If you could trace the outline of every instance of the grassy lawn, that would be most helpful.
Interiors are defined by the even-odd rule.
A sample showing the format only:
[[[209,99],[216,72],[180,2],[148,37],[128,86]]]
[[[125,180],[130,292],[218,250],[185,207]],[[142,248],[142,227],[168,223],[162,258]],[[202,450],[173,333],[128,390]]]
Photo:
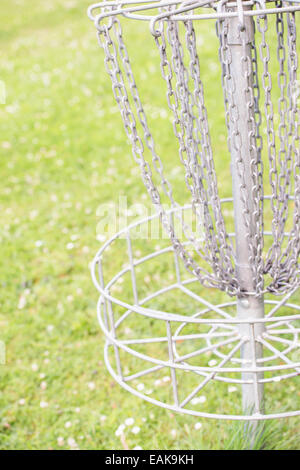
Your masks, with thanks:
[[[1,186],[0,190],[1,230],[1,248],[0,281],[2,289],[0,317],[0,340],[6,344],[6,365],[0,366],[0,449],[117,449],[141,447],[145,449],[212,449],[241,448],[240,425],[174,414],[138,399],[116,385],[105,368],[103,357],[104,340],[96,318],[97,293],[91,281],[89,264],[101,244],[96,233],[100,205],[127,196],[129,205],[141,201],[146,205],[150,205],[129,148],[118,111],[112,97],[110,80],[104,70],[103,55],[97,43],[94,28],[86,16],[89,0],[1,0],[0,63],[0,79],[5,83],[7,93],[6,104],[0,106],[0,144]],[[158,54],[145,22],[138,22],[135,29],[127,25],[126,29],[130,53],[134,52],[138,85],[148,104],[149,122],[158,143],[157,150],[162,154],[179,202],[188,202],[188,193],[182,194],[183,178],[165,102],[165,85],[160,76]],[[199,33],[203,57],[208,61],[203,70],[208,108],[214,110],[211,120],[215,151],[221,157],[216,161],[223,196],[230,195],[229,159],[222,117],[222,102],[214,91],[221,86],[215,58],[217,42],[213,24],[202,24]],[[299,417],[268,424],[268,448],[299,449]],[[289,401],[293,409],[300,396],[293,381],[276,393],[274,409],[279,411]],[[240,400],[239,392],[229,394],[225,386],[206,395],[205,409],[212,409],[215,401],[222,406],[223,400]],[[121,437],[116,434],[118,427],[131,416],[139,430],[135,434],[128,425]],[[112,274],[121,262],[117,250],[112,252],[108,269]],[[157,283],[166,276],[167,266],[160,266]],[[180,308],[180,300],[173,299],[174,307]]]

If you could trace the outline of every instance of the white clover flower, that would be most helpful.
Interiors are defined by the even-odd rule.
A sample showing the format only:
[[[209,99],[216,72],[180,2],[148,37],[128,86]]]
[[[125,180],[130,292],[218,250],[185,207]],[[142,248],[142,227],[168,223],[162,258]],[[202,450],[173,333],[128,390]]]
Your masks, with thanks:
[[[40,385],[40,387],[43,391],[44,390],[47,388],[47,383],[44,381],[42,381]]]
[[[115,434],[117,437],[122,435],[125,428],[125,425],[123,424],[121,424],[116,431]]]
[[[96,387],[95,383],[94,382],[90,382],[88,383],[88,387],[90,390],[94,390]]]
[[[131,416],[130,418],[125,419],[125,422],[126,426],[132,426],[134,424],[134,420]]]
[[[73,424],[69,421],[68,420],[65,424],[65,428],[70,428],[72,425]]]
[[[198,430],[202,428],[202,423],[198,422],[194,424],[196,425],[194,426],[195,430]]]
[[[206,397],[205,396],[201,396],[198,398],[198,402],[201,403],[207,402],[206,401]]]
[[[36,363],[33,363],[31,366],[32,371],[37,371],[39,367],[38,366]]]
[[[32,220],[36,218],[38,216],[39,212],[36,210],[34,210],[30,212],[29,215],[30,220]]]
[[[229,386],[228,388],[228,392],[231,393],[232,393],[238,390],[236,386]]]
[[[22,406],[25,405],[25,399],[23,398],[21,399],[20,399],[18,403],[20,403],[18,404]]]
[[[63,446],[64,444],[64,438],[62,437],[58,437],[57,440],[57,442],[59,446]]]
[[[96,236],[96,240],[100,242],[104,242],[106,240],[106,236],[101,234],[99,234]]]
[[[78,448],[78,446],[75,440],[75,439],[70,437],[67,441],[69,446],[73,449]]]
[[[138,434],[140,431],[140,427],[136,426],[134,426],[131,431],[133,434]]]
[[[199,403],[204,403],[206,401],[206,397],[204,396],[199,396],[201,397],[196,397],[191,400],[191,404],[195,405]]]
[[[18,309],[23,309],[26,305],[26,297],[23,295],[21,295],[19,299],[18,305]]]
[[[47,408],[48,407],[48,403],[44,401],[41,401],[40,403],[40,407],[43,408]]]
[[[2,144],[2,148],[7,149],[11,148],[11,143],[7,141],[3,141]]]
[[[143,383],[139,383],[137,386],[137,390],[140,391],[144,390],[145,387]]]
[[[217,365],[217,361],[213,359],[209,361],[208,364],[211,368],[212,367],[216,365]]]

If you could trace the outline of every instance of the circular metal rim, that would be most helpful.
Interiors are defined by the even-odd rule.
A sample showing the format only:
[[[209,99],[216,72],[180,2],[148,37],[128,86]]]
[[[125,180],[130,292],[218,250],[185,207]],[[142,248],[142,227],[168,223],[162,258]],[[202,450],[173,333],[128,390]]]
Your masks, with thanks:
[[[98,251],[91,264],[91,275],[95,286],[104,298],[113,303],[142,315],[163,320],[175,321],[180,323],[187,322],[207,324],[219,323],[220,319],[194,319],[170,312],[164,312],[159,310],[142,307],[139,305],[131,305],[111,295],[109,290],[118,278],[131,270],[130,266],[119,271],[109,282],[106,287],[102,287],[98,281],[96,274],[97,265],[101,262],[101,256],[110,244],[124,235],[129,236],[132,229],[147,222],[159,217],[159,214],[157,213],[137,221],[131,224],[117,233],[103,244],[103,245]],[[173,246],[159,250],[138,260],[134,265],[135,266],[167,252],[174,252]],[[221,323],[238,324],[249,324],[249,320],[235,318],[229,319],[224,318]],[[169,215],[177,211],[183,211],[191,209],[193,205],[189,204],[170,209],[166,214]],[[253,319],[253,324],[263,323],[264,324],[274,321],[273,318],[267,317],[261,318]],[[300,313],[299,315],[281,316],[279,320],[286,321],[300,319]],[[192,282],[196,282],[197,278],[192,278],[182,282],[182,285]],[[223,198],[220,203],[231,203],[233,198]],[[265,236],[269,236],[269,232],[265,232]],[[264,199],[270,199],[270,196],[266,196]],[[299,286],[290,292],[293,293]],[[179,288],[179,283],[175,285]]]
[[[167,1],[145,0],[145,2],[140,1],[134,2],[129,0],[128,2],[122,1],[112,5],[112,2],[101,2],[93,4],[88,8],[87,13],[90,20],[93,21],[97,29],[101,31],[101,22],[104,18],[119,15],[131,20],[146,21],[150,23],[150,31],[155,36],[160,32],[155,29],[156,21],[167,19],[174,21],[202,20],[223,19],[230,17],[238,17],[239,13],[236,11],[230,12],[218,11],[217,5],[224,2],[210,0],[191,3],[173,0]],[[294,5],[284,6],[280,8],[264,8],[264,4],[274,3],[274,0],[268,0],[264,2],[257,0],[245,2],[249,5],[260,4],[260,9],[245,11],[243,12],[244,16],[262,16],[279,13],[284,13],[295,12],[300,10],[299,0],[285,0],[287,4],[297,3]],[[136,12],[159,8],[165,6],[178,5],[184,5],[176,11],[156,15],[136,14]],[[203,14],[188,14],[189,11],[200,8],[207,8],[207,6],[214,9],[215,12]],[[111,11],[103,12],[97,15],[93,16],[92,12],[97,9],[111,6]],[[236,6],[236,2],[232,1],[228,1],[226,6]],[[113,9],[113,7],[119,7],[119,10]],[[124,5],[130,6],[123,8]]]
[[[143,360],[163,367],[167,367],[186,371],[187,370],[195,372],[222,373],[244,373],[267,372],[300,368],[300,362],[289,364],[282,364],[278,366],[267,366],[257,367],[254,369],[250,367],[213,367],[185,365],[173,362],[160,360],[146,355],[134,350],[113,336],[107,328],[101,316],[101,305],[103,301],[101,295],[97,304],[97,316],[99,324],[109,343],[123,350],[129,354]],[[219,323],[224,321],[219,319]]]
[[[227,377],[216,377],[213,379],[222,382],[239,384],[250,383],[254,382],[247,382],[243,380],[239,379],[234,379]],[[119,327],[122,322],[126,320],[126,319],[133,311],[127,310],[115,323],[115,331]],[[282,381],[295,376],[298,375],[298,371],[294,373],[287,374],[280,376],[278,380]],[[259,380],[259,383],[275,382],[274,378]],[[228,302],[224,304],[219,304],[218,307],[221,308],[229,304],[234,306],[236,302]],[[177,329],[173,336],[174,343],[176,344],[176,338],[178,338],[177,332],[182,325]],[[277,301],[269,300],[268,303],[275,305],[279,303]],[[290,304],[289,308],[296,308],[300,309],[300,307],[293,304]],[[206,374],[202,372],[197,371],[193,371],[198,374],[206,377]],[[292,333],[298,335],[298,331]],[[99,300],[100,304],[101,302],[100,298]],[[100,322],[99,323],[99,324],[102,329]],[[186,368],[188,370],[188,364]],[[134,356],[134,349],[133,354]],[[210,309],[205,309],[208,310]]]
[[[108,349],[110,345],[107,341],[104,347],[104,358],[105,364],[109,372],[116,382],[123,388],[134,395],[157,406],[179,413],[184,414],[205,418],[240,421],[259,421],[273,419],[277,419],[295,417],[300,416],[300,410],[296,411],[278,413],[268,414],[239,415],[228,415],[213,413],[207,413],[183,408],[168,404],[155,399],[136,390],[125,382],[116,374],[109,361],[109,354]]]
[[[298,333],[295,329],[293,325],[290,325],[290,322],[286,322],[286,326],[291,330],[289,334],[293,335],[294,337],[293,343],[286,347],[281,353],[286,355],[297,347],[300,347],[300,343],[298,343]],[[174,353],[176,358],[179,357],[177,353],[176,338],[178,335],[187,325],[186,323],[182,323],[177,329],[173,336],[174,340]],[[261,363],[262,364],[276,359],[275,353],[274,355],[264,356],[260,359],[256,360],[257,364]],[[232,301],[217,305],[218,308],[224,308],[234,306],[236,305],[236,301]],[[218,358],[224,359],[225,355],[216,349],[212,349]],[[278,305],[279,301],[273,301],[269,299],[265,299],[264,304]],[[293,305],[287,303],[284,307],[296,309],[300,311],[300,306]],[[234,363],[242,364],[242,360],[239,358],[233,358],[230,360]],[[213,345],[210,341],[211,338],[208,335],[206,341],[207,345],[213,347]],[[257,381],[260,383],[272,382],[274,379],[265,379],[262,381]],[[201,311],[201,312],[192,315],[195,316],[205,313]],[[220,327],[222,327],[222,320],[220,320]],[[281,318],[279,317],[274,317],[274,323],[276,318]],[[210,311],[207,307],[206,312]],[[298,373],[294,373],[293,375],[298,375]],[[285,377],[281,379],[282,381]],[[267,329],[268,332],[268,326]]]
[[[175,405],[168,404],[153,398],[138,391],[125,382],[114,370],[109,361],[109,346],[114,346],[123,350],[132,356],[135,356],[143,360],[157,365],[161,368],[166,367],[170,369],[174,368],[201,374],[205,376],[210,373],[227,373],[254,372],[252,368],[195,367],[182,363],[174,363],[167,361],[161,361],[143,354],[139,353],[116,339],[106,327],[101,314],[102,306],[106,300],[126,308],[126,312],[119,318],[115,325],[116,328],[123,322],[130,313],[135,313],[165,321],[170,321],[181,323],[180,327],[189,323],[216,324],[224,324],[259,323],[255,320],[251,321],[247,319],[241,322],[235,318],[201,319],[174,314],[146,308],[139,305],[130,305],[110,295],[109,290],[119,277],[130,271],[130,267],[123,269],[108,283],[109,287],[104,288],[99,284],[95,273],[97,264],[101,261],[101,256],[107,247],[122,235],[130,236],[130,230],[155,218],[159,218],[159,214],[155,214],[137,221],[127,227],[116,234],[104,244],[96,254],[91,266],[94,283],[101,294],[97,306],[97,313],[99,324],[107,339],[105,347],[105,361],[107,369],[118,384],[131,393],[155,405],[177,412],[205,418],[217,419],[240,420],[244,421],[282,418],[300,416],[300,411],[252,415],[226,415],[215,413],[206,413],[188,409]],[[294,363],[277,366],[263,367],[256,367],[255,372],[263,372],[295,369],[300,367],[300,363]],[[263,323],[285,323],[292,320],[300,320],[300,314],[287,316],[267,317],[263,319]],[[133,264],[135,266],[155,257],[174,250],[170,246],[140,259]],[[144,298],[139,302],[142,304],[165,291],[179,287],[179,283],[174,283],[166,288],[160,289]],[[191,209],[191,204],[170,209],[169,213]],[[229,379],[225,377],[223,383],[247,383],[242,380]],[[280,377],[280,381],[299,374],[293,372]],[[300,310],[300,306],[289,303],[285,303],[286,307],[293,308]],[[182,282],[183,285],[197,281],[196,277]],[[265,299],[270,304],[279,304],[280,301]],[[274,377],[270,379],[263,379],[264,382],[275,382]],[[232,202],[232,198],[227,198],[221,202]],[[224,304],[235,304],[235,300]],[[220,309],[223,304],[219,304]]]

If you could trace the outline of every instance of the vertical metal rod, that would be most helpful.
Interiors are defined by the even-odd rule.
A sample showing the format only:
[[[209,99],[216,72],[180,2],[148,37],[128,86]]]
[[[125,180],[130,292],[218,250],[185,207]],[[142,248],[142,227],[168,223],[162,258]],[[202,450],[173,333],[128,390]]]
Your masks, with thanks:
[[[103,290],[105,288],[104,284],[103,269],[102,263],[102,259],[101,256],[98,260],[98,273],[100,285]],[[103,305],[103,312],[104,322],[107,329],[108,332],[109,330],[109,326],[107,312],[107,307],[106,300],[103,296],[102,307]]]
[[[110,322],[111,330],[111,334],[115,340],[116,336],[115,322],[114,315],[111,300],[108,300],[108,314]],[[123,380],[123,376],[118,346],[115,343],[114,345],[115,357],[116,361],[116,365],[118,374],[121,380]]]
[[[134,297],[134,301],[135,305],[139,305],[138,296],[137,285],[136,280],[134,262],[132,250],[132,247],[130,233],[128,230],[127,235],[127,240],[128,256],[130,265],[132,284],[132,288]]]
[[[181,284],[181,280],[180,267],[178,255],[175,249],[174,250],[174,262],[175,266],[176,278],[178,284]],[[173,230],[174,230],[174,216],[173,212],[171,212],[169,218],[170,216],[170,224]]]
[[[171,325],[169,321],[166,322],[168,344],[169,358],[171,363],[174,363],[173,344],[172,338]],[[171,368],[171,374],[172,384],[173,390],[174,402],[176,406],[179,406],[178,391],[177,379],[176,374],[176,370],[173,366],[173,368]]]
[[[243,290],[247,292],[255,291],[251,262],[252,258],[249,245],[249,229],[253,234],[255,230],[254,223],[247,226],[244,217],[245,206],[242,197],[241,190],[243,186],[243,195],[247,200],[250,216],[255,211],[255,197],[251,174],[253,170],[251,163],[253,156],[253,143],[250,139],[248,121],[254,118],[254,107],[247,107],[246,91],[249,86],[253,86],[253,75],[251,53],[251,44],[254,39],[254,24],[252,18],[243,16],[243,9],[251,7],[243,6],[242,2],[238,1],[239,18],[229,19],[227,23],[228,31],[228,46],[230,51],[231,61],[229,67],[234,86],[234,94],[235,116],[230,115],[230,134],[234,137],[238,131],[240,139],[240,145],[238,149],[236,145],[231,144],[231,167],[233,186],[233,198],[236,240],[236,275]],[[253,320],[240,326],[240,333],[247,341],[242,345],[241,350],[242,367],[252,367],[263,354],[262,344],[255,340],[263,331],[264,327],[262,323],[255,324],[255,319],[264,317],[264,301],[263,296],[257,298],[245,295],[237,298],[237,318]],[[244,414],[263,413],[263,385],[260,381],[263,377],[262,373],[244,373],[241,378],[246,382],[242,386],[242,398]],[[250,77],[245,75],[245,58],[251,65]],[[250,427],[253,437],[257,428],[257,421],[250,421]],[[244,179],[238,167],[240,158],[242,162]],[[250,334],[251,324],[254,324],[253,331],[254,337],[251,342]],[[241,35],[241,25],[244,31]]]

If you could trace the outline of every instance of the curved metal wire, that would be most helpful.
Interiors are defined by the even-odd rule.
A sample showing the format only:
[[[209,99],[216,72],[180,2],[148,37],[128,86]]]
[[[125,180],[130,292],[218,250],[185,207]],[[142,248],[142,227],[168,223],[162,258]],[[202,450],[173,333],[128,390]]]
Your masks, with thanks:
[[[92,4],[87,11],[88,16],[98,28],[102,20],[107,17],[121,15],[132,20],[150,21],[150,31],[155,35],[156,30],[155,25],[159,20],[169,19],[176,21],[220,19],[239,17],[240,12],[233,12],[227,13],[218,11],[218,4],[221,2],[214,0],[208,0],[204,1],[190,0],[186,1],[178,0],[118,0],[114,1],[105,1]],[[298,11],[300,0],[285,0],[282,8],[269,8],[245,11],[243,15],[248,16],[269,15],[281,12],[285,13]],[[133,14],[137,12],[145,12],[171,6],[178,6],[177,9],[151,15]],[[193,12],[198,8],[204,8],[209,6],[216,11],[205,14],[197,14]],[[254,6],[259,0],[242,1],[244,6]],[[229,8],[235,6],[236,2],[225,1]],[[266,4],[275,3],[276,0],[266,0]],[[95,10],[101,10],[101,13],[93,14]],[[191,14],[182,15],[180,14],[191,11]]]

